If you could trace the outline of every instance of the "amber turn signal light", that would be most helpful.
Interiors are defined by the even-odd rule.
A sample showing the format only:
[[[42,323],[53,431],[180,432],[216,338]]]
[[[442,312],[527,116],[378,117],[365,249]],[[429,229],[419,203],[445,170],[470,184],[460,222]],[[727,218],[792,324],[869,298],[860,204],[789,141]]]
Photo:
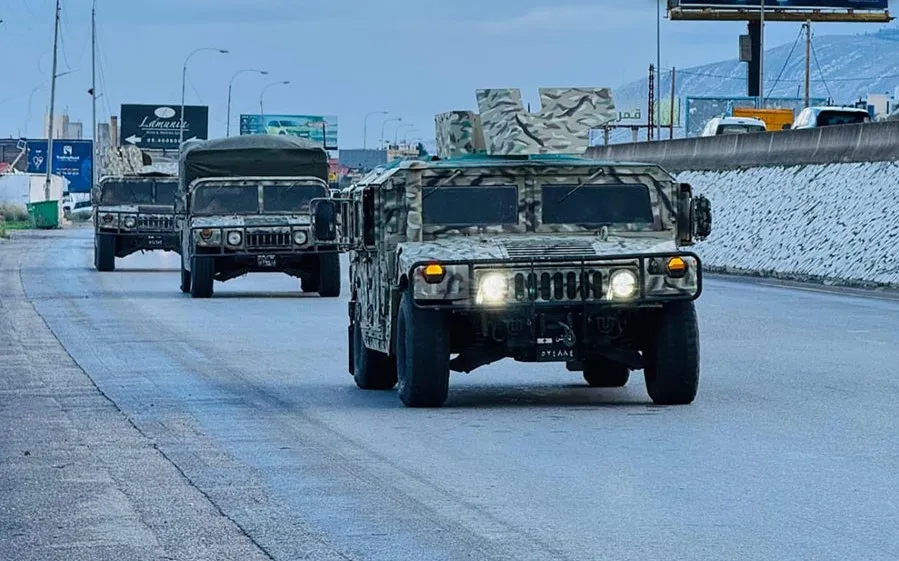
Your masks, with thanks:
[[[441,283],[446,273],[445,269],[442,265],[434,263],[426,265],[423,270],[423,276],[426,282],[433,284]]]
[[[208,240],[211,236],[212,234],[212,230],[210,229],[205,229],[201,230],[200,235],[204,240]]]
[[[667,270],[670,277],[677,278],[681,278],[686,274],[687,268],[687,263],[683,258],[676,256],[668,259],[667,264]]]

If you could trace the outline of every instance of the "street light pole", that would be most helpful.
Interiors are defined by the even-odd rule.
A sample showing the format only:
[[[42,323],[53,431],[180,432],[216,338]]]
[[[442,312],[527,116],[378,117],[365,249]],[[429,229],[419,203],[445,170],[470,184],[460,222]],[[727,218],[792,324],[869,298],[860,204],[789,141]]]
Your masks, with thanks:
[[[228,89],[227,112],[226,137],[230,137],[231,113],[232,87],[236,77],[244,73],[253,72],[263,75],[268,75],[268,71],[256,69],[244,69],[235,73],[230,79]]]
[[[402,124],[397,126],[395,130],[395,134],[394,143],[395,145],[399,145],[398,144],[399,133],[400,129],[407,128],[413,129],[414,128],[414,124],[408,123],[406,124]]]
[[[45,182],[45,201],[50,201],[50,191],[52,170],[53,156],[54,115],[57,69],[58,38],[60,14],[60,0],[56,0],[54,20],[54,29],[53,58],[51,74],[51,86],[49,112],[48,135],[47,160],[47,168]]]
[[[263,123],[263,129],[264,127],[265,116],[263,102],[263,98],[266,91],[269,88],[276,85],[290,85],[290,80],[284,80],[286,81],[275,82],[268,84],[264,87],[260,93],[259,101],[260,109],[260,116]]]
[[[661,78],[661,47],[660,43],[661,31],[661,6],[662,0],[657,0],[657,22],[656,45],[657,49],[656,66],[656,96],[655,111],[657,114],[655,120],[657,127],[657,138],[661,140],[661,93],[662,89]]]
[[[387,119],[382,122],[381,132],[380,139],[380,146],[383,147],[384,143],[385,128],[388,123],[393,122],[401,122],[403,118],[399,117]]]
[[[187,56],[183,64],[182,71],[181,96],[179,132],[179,156],[182,150],[182,145],[184,141],[184,134],[185,122],[184,118],[186,87],[186,77],[188,64],[191,57],[200,52],[205,51],[215,51],[221,54],[228,54],[229,50],[207,47],[203,47],[194,50]]]
[[[363,125],[364,129],[363,134],[364,138],[363,139],[363,149],[367,149],[367,121],[370,116],[375,115],[386,115],[389,113],[386,111],[374,111],[376,112],[371,112],[365,115]]]

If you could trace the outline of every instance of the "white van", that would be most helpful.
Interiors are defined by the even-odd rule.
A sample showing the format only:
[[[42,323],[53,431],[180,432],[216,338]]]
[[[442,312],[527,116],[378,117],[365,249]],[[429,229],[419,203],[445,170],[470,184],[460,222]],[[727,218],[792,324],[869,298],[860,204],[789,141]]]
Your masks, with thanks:
[[[741,134],[763,132],[767,130],[765,122],[757,118],[745,117],[716,117],[708,121],[708,122],[699,136],[713,136],[729,134]]]

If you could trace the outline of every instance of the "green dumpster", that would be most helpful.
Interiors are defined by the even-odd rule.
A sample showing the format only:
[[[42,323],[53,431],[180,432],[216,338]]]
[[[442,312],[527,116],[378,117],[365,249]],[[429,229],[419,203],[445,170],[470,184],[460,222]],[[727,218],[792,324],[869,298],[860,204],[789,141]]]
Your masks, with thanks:
[[[54,229],[59,227],[58,201],[52,200],[50,201],[45,201],[29,203],[26,206],[28,212],[32,223],[35,228],[44,229]]]

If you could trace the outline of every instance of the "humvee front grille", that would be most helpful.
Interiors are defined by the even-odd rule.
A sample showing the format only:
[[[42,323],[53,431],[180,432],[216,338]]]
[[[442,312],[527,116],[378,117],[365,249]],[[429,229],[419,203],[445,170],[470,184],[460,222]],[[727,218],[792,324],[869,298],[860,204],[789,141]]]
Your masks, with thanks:
[[[174,218],[170,216],[166,216],[162,215],[158,216],[152,215],[140,215],[138,219],[138,229],[142,230],[157,231],[171,231],[174,227]]]
[[[277,247],[290,246],[291,243],[290,234],[286,232],[251,232],[247,234],[246,243],[247,247]]]
[[[529,241],[507,240],[502,244],[507,254],[510,258],[529,258],[537,255],[551,257],[582,257],[586,255],[594,255],[595,253],[593,246],[589,241],[577,240],[565,240],[560,242],[547,245],[537,245]]]
[[[603,299],[603,286],[602,273],[598,271],[557,271],[551,272],[519,272],[514,275],[512,290],[513,298],[517,301],[550,302],[587,300],[591,301]]]

